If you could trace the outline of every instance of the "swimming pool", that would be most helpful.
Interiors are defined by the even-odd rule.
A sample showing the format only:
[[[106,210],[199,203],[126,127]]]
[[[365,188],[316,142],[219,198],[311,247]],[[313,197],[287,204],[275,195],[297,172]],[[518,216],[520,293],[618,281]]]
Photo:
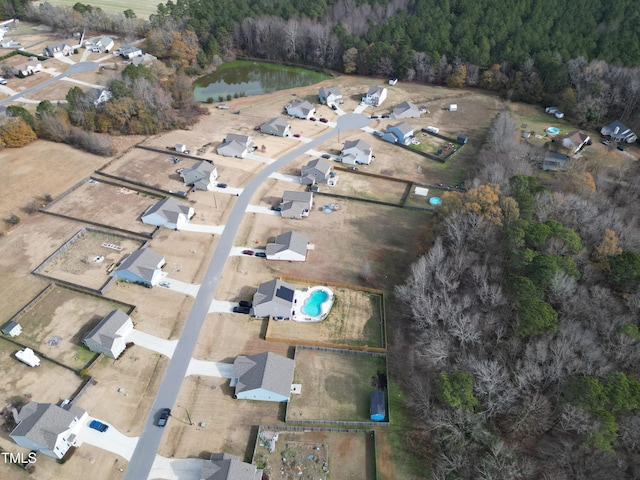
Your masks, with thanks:
[[[322,289],[313,291],[307,299],[302,307],[301,311],[305,314],[310,316],[315,317],[319,316],[322,312],[322,304],[329,298],[329,294],[324,290]]]

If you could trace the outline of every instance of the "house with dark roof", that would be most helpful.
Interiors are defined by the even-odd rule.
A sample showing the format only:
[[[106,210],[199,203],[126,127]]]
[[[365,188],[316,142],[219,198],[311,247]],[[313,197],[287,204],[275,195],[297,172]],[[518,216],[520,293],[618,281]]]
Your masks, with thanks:
[[[394,125],[388,125],[385,132],[381,137],[382,139],[391,143],[401,143],[407,145],[411,143],[411,140],[414,135],[414,129],[411,125],[406,122],[401,122]]]
[[[309,119],[315,115],[315,107],[309,102],[305,100],[298,99],[294,99],[290,104],[285,107],[287,114],[298,118],[305,119]]]
[[[57,42],[47,45],[43,50],[43,56],[53,57],[57,57],[68,56],[72,54],[75,48],[70,44],[66,42]]]
[[[186,186],[192,186],[200,190],[213,190],[215,186],[215,182],[218,176],[217,168],[210,162],[202,160],[190,168],[184,168],[180,171],[180,175]]]
[[[193,208],[180,202],[172,197],[166,197],[150,207],[142,214],[141,219],[143,223],[176,230],[180,229],[194,217],[195,213]]]
[[[79,445],[77,434],[88,417],[87,412],[79,407],[68,405],[64,408],[48,403],[40,403],[33,401],[22,407],[18,415],[18,424],[9,435],[16,444],[32,451],[38,451],[46,455],[59,459],[63,458],[70,447]]]
[[[362,140],[347,140],[344,144],[341,154],[341,162],[348,164],[370,164],[373,158],[371,146]]]
[[[574,131],[566,134],[557,138],[556,142],[560,143],[563,147],[569,150],[573,153],[577,153],[586,145],[590,142],[590,136],[578,131]]]
[[[252,464],[243,462],[236,456],[225,453],[216,453],[211,455],[210,460],[205,462],[202,467],[200,477],[201,480],[262,480],[263,470],[258,468]]]
[[[280,205],[281,209],[281,216],[288,218],[297,219],[308,216],[313,205],[313,192],[284,191]]]
[[[384,101],[387,97],[387,88],[380,86],[372,86],[365,95],[362,100],[365,103],[374,106],[380,106]]]
[[[281,234],[276,237],[273,243],[267,243],[266,248],[266,256],[267,260],[298,261],[305,261],[308,248],[308,238],[304,235],[293,231],[289,231]]]
[[[146,286],[151,287],[159,283],[163,275],[162,268],[166,263],[164,257],[152,251],[148,248],[142,248],[135,251],[122,261],[121,264],[110,274],[121,280],[129,282],[142,284]]]
[[[142,57],[143,53],[141,49],[133,45],[121,45],[116,52],[124,58],[129,59],[133,59],[137,57]]]
[[[570,158],[566,155],[555,152],[547,151],[543,159],[542,169],[546,171],[565,171],[567,168],[567,164]]]
[[[249,356],[238,356],[234,362],[230,386],[235,388],[235,398],[239,399],[280,402],[288,402],[290,397],[295,364],[295,360],[270,352],[266,352],[255,355]]]
[[[618,119],[610,124],[601,128],[601,134],[605,136],[609,136],[613,140],[619,142],[634,143],[638,139],[637,135],[622,123]]]
[[[260,127],[260,132],[267,134],[281,137],[285,137],[289,135],[290,126],[287,121],[279,117],[275,117],[262,124]]]
[[[420,109],[416,105],[409,101],[404,101],[395,107],[393,111],[390,116],[392,118],[416,118],[420,117]]]
[[[331,164],[323,158],[318,158],[313,160],[312,160],[307,164],[301,167],[301,183],[306,185],[321,184],[326,184],[333,187],[337,181],[337,176],[332,171]]]
[[[343,99],[340,88],[336,86],[332,87],[321,87],[318,94],[319,102],[328,106],[341,104],[343,103]]]
[[[19,336],[22,332],[22,328],[20,324],[12,320],[10,320],[2,326],[1,331],[2,333],[11,337]]]
[[[110,358],[117,359],[126,347],[126,340],[127,336],[133,329],[133,323],[129,315],[118,309],[115,309],[108,314],[83,338],[83,342],[91,351],[103,354]]]
[[[247,154],[253,151],[254,147],[254,144],[252,140],[249,136],[229,133],[222,143],[217,148],[217,154],[229,157],[243,158]]]
[[[290,318],[293,305],[295,290],[294,286],[277,278],[267,282],[265,282],[259,285],[257,290],[253,297],[253,315],[256,317],[272,317],[282,319],[286,319]]]

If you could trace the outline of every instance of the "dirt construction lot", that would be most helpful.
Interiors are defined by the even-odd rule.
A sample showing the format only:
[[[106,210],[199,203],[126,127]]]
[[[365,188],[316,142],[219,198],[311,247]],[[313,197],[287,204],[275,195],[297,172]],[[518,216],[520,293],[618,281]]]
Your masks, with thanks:
[[[287,421],[326,420],[328,424],[335,420],[369,422],[369,412],[370,392],[377,387],[371,382],[378,374],[386,372],[386,358],[382,356],[373,356],[347,351],[343,353],[318,351],[298,348],[296,354],[296,363],[293,381],[302,385],[301,395],[292,395],[287,408]]]

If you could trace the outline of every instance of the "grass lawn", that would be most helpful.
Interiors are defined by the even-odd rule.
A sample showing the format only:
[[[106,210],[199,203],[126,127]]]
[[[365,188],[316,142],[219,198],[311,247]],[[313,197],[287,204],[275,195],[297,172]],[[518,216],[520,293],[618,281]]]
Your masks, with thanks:
[[[90,2],[88,3],[94,7],[101,7],[104,11],[114,13],[121,13],[128,9],[130,9],[134,11],[137,17],[141,18],[148,19],[149,15],[153,14],[157,12],[157,6],[159,2],[156,0],[137,0],[136,2],[132,2],[129,0],[100,0]],[[48,0],[49,3],[55,6],[72,6],[79,2],[75,0]]]
[[[302,392],[298,395],[292,395],[287,408],[287,421],[321,420],[334,421],[369,421],[370,392],[375,389],[374,380],[378,373],[386,373],[386,357],[360,354],[347,351],[337,352],[316,351],[298,348],[296,353],[295,362],[294,383],[302,384]]]

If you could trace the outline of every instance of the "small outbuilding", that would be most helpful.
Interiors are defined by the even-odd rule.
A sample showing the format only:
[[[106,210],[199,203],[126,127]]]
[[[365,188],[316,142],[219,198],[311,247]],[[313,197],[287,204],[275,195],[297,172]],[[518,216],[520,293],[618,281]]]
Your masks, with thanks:
[[[2,327],[1,332],[6,335],[13,337],[20,335],[22,332],[22,328],[20,324],[12,320],[10,320]]]
[[[458,110],[458,108],[457,104],[450,104],[448,107],[448,111],[454,112]]]
[[[370,398],[370,421],[384,421],[386,415],[385,400],[384,391],[380,390],[371,391]]]

